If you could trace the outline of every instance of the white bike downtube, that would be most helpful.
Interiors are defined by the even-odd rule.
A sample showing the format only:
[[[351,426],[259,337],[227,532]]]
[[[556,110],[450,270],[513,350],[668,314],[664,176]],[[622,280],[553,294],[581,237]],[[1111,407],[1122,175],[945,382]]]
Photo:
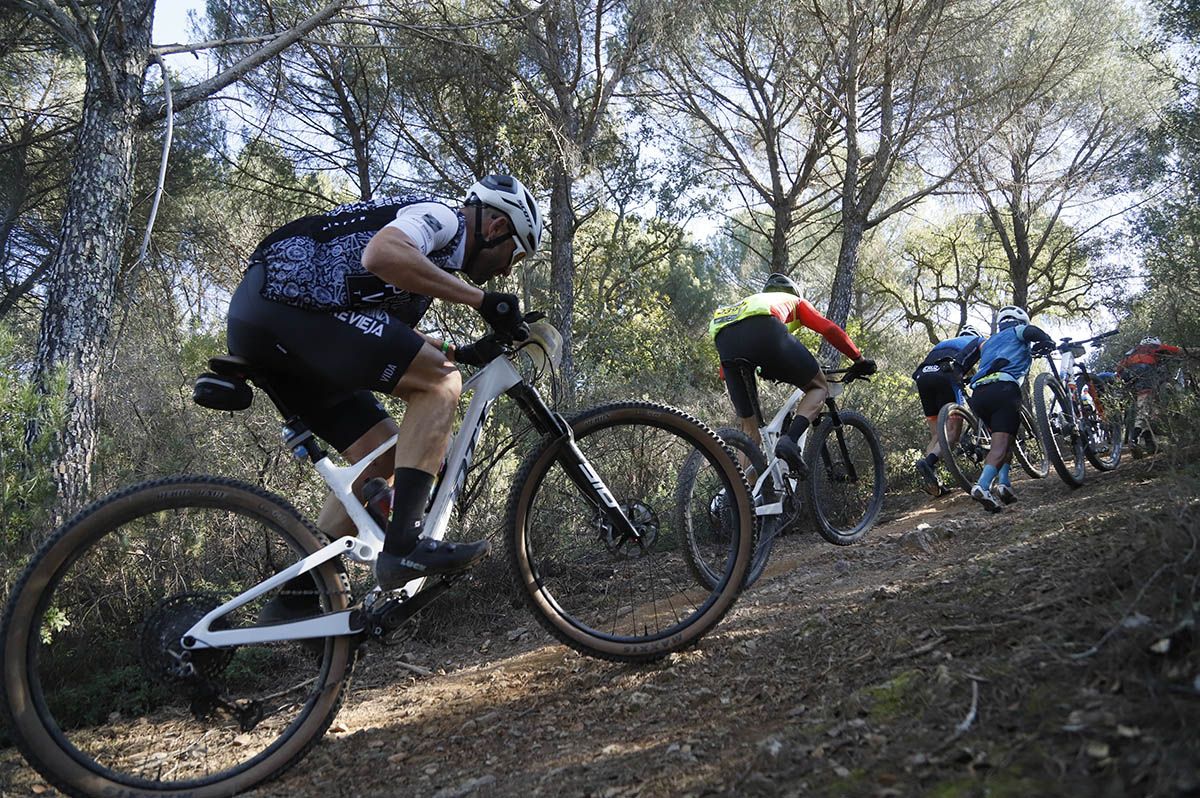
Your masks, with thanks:
[[[465,480],[466,471],[471,461],[492,404],[500,396],[523,379],[507,358],[496,358],[463,384],[463,392],[474,391],[463,421],[451,443],[443,476],[437,488],[433,504],[425,519],[422,536],[442,541],[446,533],[452,509]],[[403,590],[406,595],[413,596],[420,590],[426,580],[423,576],[405,583]]]

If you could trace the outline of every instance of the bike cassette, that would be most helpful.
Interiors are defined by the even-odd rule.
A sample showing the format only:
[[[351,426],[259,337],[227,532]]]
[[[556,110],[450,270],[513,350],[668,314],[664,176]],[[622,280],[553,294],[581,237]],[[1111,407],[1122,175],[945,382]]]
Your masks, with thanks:
[[[233,649],[185,650],[181,644],[181,638],[187,631],[212,610],[223,602],[217,595],[201,593],[181,593],[162,600],[143,619],[140,638],[140,652],[143,666],[147,673],[164,682],[212,678],[222,672],[233,657]],[[212,624],[213,629],[228,628],[228,623],[222,618]]]

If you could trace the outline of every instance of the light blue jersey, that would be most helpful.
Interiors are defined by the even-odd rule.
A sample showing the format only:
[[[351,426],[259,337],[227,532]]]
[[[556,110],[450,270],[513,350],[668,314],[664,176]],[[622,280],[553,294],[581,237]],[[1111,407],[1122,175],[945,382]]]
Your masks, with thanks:
[[[982,346],[980,359],[976,376],[971,382],[972,387],[982,384],[1005,380],[1018,383],[1022,383],[1032,364],[1029,339],[1040,340],[1046,338],[1045,334],[1028,336],[1026,332],[1041,331],[1031,325],[1017,324],[999,331],[986,340]]]

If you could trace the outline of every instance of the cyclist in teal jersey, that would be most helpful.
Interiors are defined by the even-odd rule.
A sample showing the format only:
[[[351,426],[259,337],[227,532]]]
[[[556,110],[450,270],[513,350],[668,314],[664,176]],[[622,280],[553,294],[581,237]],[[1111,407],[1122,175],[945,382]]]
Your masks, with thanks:
[[[772,273],[765,282],[762,292],[748,296],[735,304],[718,308],[709,326],[709,334],[714,337],[728,391],[742,428],[757,444],[761,444],[753,405],[744,385],[736,377],[737,370],[729,365],[736,360],[748,361],[759,368],[763,377],[793,385],[806,391],[795,409],[795,416],[788,430],[778,441],[774,454],[787,462],[791,472],[803,479],[807,472],[798,444],[799,439],[816,416],[828,395],[828,385],[824,374],[813,355],[793,334],[806,327],[819,333],[836,348],[854,361],[851,371],[864,375],[874,374],[876,367],[874,361],[865,358],[841,327],[818,313],[811,303],[803,299],[798,285],[786,275]]]
[[[968,403],[976,414],[992,430],[991,446],[978,482],[971,488],[971,496],[990,512],[999,512],[1004,504],[1012,504],[1017,498],[1011,487],[1010,464],[1012,455],[1011,440],[1018,430],[1022,397],[1021,386],[1032,364],[1032,357],[1041,355],[1053,347],[1053,340],[1043,331],[1030,323],[1030,317],[1023,308],[1010,305],[1000,309],[997,319],[998,331],[983,344],[976,377],[971,381],[973,391]]]

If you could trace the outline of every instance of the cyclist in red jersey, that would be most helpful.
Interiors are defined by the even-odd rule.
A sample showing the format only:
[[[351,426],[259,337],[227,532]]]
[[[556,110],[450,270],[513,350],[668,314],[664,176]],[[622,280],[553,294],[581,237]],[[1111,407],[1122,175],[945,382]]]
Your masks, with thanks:
[[[1131,436],[1135,455],[1140,455],[1144,449],[1153,453],[1156,446],[1151,430],[1154,394],[1165,379],[1163,360],[1183,357],[1185,352],[1182,348],[1164,344],[1158,337],[1148,336],[1126,353],[1117,366],[1117,373],[1136,393],[1136,418]]]
[[[730,376],[734,359],[748,361],[759,368],[763,377],[793,385],[804,390],[805,394],[796,407],[794,420],[777,443],[775,455],[785,460],[793,473],[802,478],[808,475],[797,443],[828,397],[828,384],[819,364],[804,344],[792,335],[802,327],[816,331],[842,353],[854,361],[851,371],[863,375],[875,374],[875,362],[866,358],[841,327],[823,316],[802,296],[798,285],[786,275],[773,272],[765,282],[762,292],[748,296],[737,303],[717,309],[709,328],[719,355],[727,387],[741,427],[757,444],[761,444],[752,402],[740,380]]]

